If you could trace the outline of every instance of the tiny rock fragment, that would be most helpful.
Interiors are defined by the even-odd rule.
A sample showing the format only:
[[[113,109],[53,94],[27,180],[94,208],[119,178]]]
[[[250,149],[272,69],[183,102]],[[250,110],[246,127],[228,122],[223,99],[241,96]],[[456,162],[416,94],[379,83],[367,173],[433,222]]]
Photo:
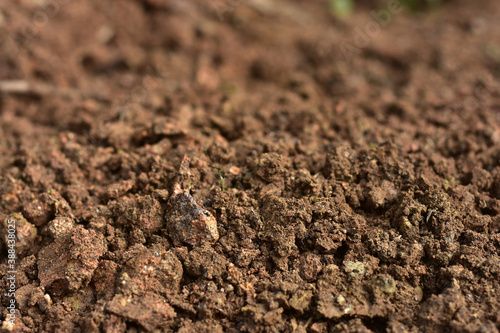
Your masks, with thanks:
[[[98,40],[101,44],[106,44],[110,42],[114,37],[115,35],[115,31],[108,25],[104,25],[100,27],[97,32],[97,36],[96,36]]]
[[[141,296],[129,297],[117,293],[111,302],[106,303],[105,310],[108,312],[124,318],[127,320],[135,322],[147,331],[151,332],[157,328],[166,325],[173,320],[176,316],[174,309],[167,303],[166,299],[153,293],[148,292]]]
[[[184,243],[193,246],[198,246],[204,243],[208,243],[213,244],[220,238],[217,229],[217,222],[213,215],[198,204],[190,194],[183,192],[177,193],[172,196],[169,200],[165,216],[167,223],[167,228],[172,239],[178,245]]]
[[[118,224],[125,225],[131,224],[140,229],[146,235],[150,235],[155,233],[162,227],[161,206],[158,200],[149,195],[144,196],[126,197],[121,198],[114,202],[108,204],[115,217]]]

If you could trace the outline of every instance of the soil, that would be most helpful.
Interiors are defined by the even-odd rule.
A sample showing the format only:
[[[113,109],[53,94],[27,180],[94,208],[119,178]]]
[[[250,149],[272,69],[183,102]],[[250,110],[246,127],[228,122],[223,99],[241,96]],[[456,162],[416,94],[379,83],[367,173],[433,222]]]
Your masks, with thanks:
[[[369,11],[392,13],[387,1],[360,1],[350,16],[331,15],[326,1],[232,1],[128,0],[118,1],[25,0],[0,2],[0,171],[0,211],[1,231],[0,290],[9,291],[8,221],[16,222],[15,297],[2,292],[1,332],[499,332],[500,324],[500,1],[450,1],[396,13],[378,25]],[[9,303],[15,298],[15,324],[9,324]]]

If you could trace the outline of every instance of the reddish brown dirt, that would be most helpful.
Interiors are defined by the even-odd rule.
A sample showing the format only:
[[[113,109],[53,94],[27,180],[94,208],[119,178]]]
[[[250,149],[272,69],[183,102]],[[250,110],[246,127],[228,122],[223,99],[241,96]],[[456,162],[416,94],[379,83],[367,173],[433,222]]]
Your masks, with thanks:
[[[360,2],[354,14],[343,19],[330,15],[325,1],[221,1],[209,5],[202,1],[158,0],[88,1],[25,0],[0,2],[0,91],[0,209],[1,231],[0,291],[8,290],[7,221],[16,220],[16,325],[7,323],[9,299],[2,291],[1,332],[426,332],[499,332],[500,324],[500,1],[446,1],[442,6],[398,14],[347,61],[339,46],[364,42],[355,35],[373,20],[368,12],[387,8],[387,2]],[[29,86],[12,86],[12,80],[21,80]]]

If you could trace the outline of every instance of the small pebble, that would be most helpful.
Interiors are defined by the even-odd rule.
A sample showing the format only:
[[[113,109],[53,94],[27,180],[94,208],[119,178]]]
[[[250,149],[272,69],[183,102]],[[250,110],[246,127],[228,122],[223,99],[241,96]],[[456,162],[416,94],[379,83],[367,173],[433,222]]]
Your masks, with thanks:
[[[217,227],[217,222],[213,215],[198,204],[190,194],[183,192],[172,195],[169,201],[166,211],[166,222],[170,237],[177,245],[186,244],[193,246],[198,246],[205,242],[212,244],[216,242],[219,238]]]

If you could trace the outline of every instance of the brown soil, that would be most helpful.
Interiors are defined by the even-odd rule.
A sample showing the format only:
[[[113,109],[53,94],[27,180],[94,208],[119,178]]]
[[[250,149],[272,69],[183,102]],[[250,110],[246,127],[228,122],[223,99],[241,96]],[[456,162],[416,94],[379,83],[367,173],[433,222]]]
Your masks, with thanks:
[[[353,15],[343,18],[332,16],[325,1],[232,1],[130,0],[116,1],[25,0],[0,2],[0,148],[0,231],[2,235],[0,274],[2,332],[409,332],[499,332],[500,323],[500,1],[446,1],[441,6],[397,14],[371,39],[359,35],[374,23],[369,11],[388,9],[386,1],[359,3]],[[9,220],[16,220],[16,325],[8,324],[7,236]],[[341,41],[351,52],[348,62],[342,52]]]

